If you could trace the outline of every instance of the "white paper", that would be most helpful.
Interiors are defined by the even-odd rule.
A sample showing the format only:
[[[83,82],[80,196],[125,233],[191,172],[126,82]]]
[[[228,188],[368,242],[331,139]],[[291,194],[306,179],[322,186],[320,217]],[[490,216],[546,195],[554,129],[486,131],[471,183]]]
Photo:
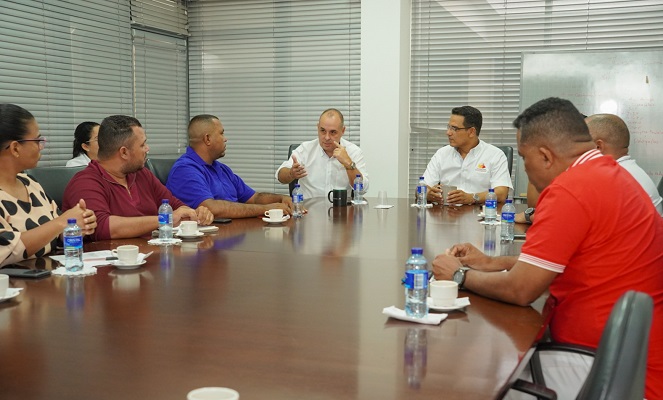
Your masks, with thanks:
[[[83,257],[84,267],[89,267],[106,266],[110,265],[110,261],[105,259],[105,258],[114,256],[110,250],[102,250],[100,251],[88,252],[84,252]],[[65,255],[56,255],[58,256],[51,255],[50,258],[58,262],[59,264],[64,265],[65,261]],[[100,259],[93,261],[87,261],[91,259]]]
[[[429,314],[423,318],[416,318],[408,316],[405,311],[398,308],[394,306],[384,308],[382,313],[390,317],[405,321],[431,325],[436,325],[440,324],[443,320],[447,318],[448,314],[445,313],[441,314]]]

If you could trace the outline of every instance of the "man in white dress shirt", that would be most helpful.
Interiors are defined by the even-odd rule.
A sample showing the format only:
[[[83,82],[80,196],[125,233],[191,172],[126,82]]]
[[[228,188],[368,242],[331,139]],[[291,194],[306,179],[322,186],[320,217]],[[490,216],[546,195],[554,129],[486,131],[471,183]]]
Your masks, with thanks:
[[[505,202],[512,185],[507,159],[503,151],[498,148],[479,139],[482,122],[482,113],[477,109],[470,106],[454,107],[447,126],[447,137],[450,144],[439,149],[431,159],[423,175],[428,188],[428,201],[441,203],[443,195],[441,185],[457,186],[457,190],[448,193],[448,201],[452,204],[483,204],[489,189],[493,188],[499,202]]]
[[[628,150],[630,142],[630,133],[626,124],[620,117],[612,114],[596,114],[586,118],[586,122],[589,128],[589,132],[601,153],[612,157],[637,180],[647,194],[660,215],[663,215],[663,201],[654,183],[647,173],[637,164],[635,160],[628,155]]]
[[[345,132],[344,117],[338,109],[329,108],[322,113],[317,124],[318,138],[303,143],[294,150],[289,159],[281,164],[275,175],[279,182],[287,184],[298,178],[305,199],[316,197],[326,197],[329,191],[336,188],[346,188],[350,190],[357,175],[362,175],[364,183],[364,191],[368,188],[369,180],[362,151],[358,146],[342,138]]]

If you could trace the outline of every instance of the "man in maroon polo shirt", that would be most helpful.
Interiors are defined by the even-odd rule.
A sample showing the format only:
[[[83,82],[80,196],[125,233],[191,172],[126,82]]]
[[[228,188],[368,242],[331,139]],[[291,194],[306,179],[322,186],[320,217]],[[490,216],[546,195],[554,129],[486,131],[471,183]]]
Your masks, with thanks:
[[[173,209],[173,222],[176,227],[183,220],[195,220],[202,224],[210,224],[214,216],[207,208],[202,206],[194,210],[185,205],[178,199],[148,170],[144,166],[149,149],[145,132],[138,120],[130,116],[116,115],[105,118],[101,124],[98,136],[99,151],[97,160],[91,162],[88,167],[74,176],[66,187],[63,202],[63,209],[67,210],[77,204],[79,198],[85,199],[88,208],[94,210],[97,216],[97,228],[92,238],[96,240],[130,238],[148,235],[158,227],[158,209],[163,199],[168,199]]]

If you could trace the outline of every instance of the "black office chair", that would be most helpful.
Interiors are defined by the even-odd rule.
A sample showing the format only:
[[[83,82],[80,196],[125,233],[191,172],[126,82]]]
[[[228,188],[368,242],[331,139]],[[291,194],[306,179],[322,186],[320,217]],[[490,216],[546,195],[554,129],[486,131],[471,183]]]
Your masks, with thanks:
[[[657,188],[659,195],[663,197],[663,177],[662,177],[658,184]]]
[[[56,202],[58,208],[62,209],[62,201],[65,188],[74,175],[85,168],[86,166],[71,167],[55,166],[50,167],[38,167],[26,170],[24,172],[40,183],[47,196]]]
[[[622,295],[615,304],[602,334],[591,369],[576,399],[581,400],[640,400],[644,398],[645,380],[650,328],[652,320],[653,302],[650,296],[642,292],[630,291]],[[535,396],[540,399],[557,399],[556,393],[545,387],[540,364],[536,365],[538,358],[532,357],[531,364],[534,383],[517,380],[511,388]],[[588,348],[579,346],[545,343],[537,346],[536,354],[543,351],[564,351],[588,354]]]
[[[298,181],[298,180],[296,179],[289,183],[289,191],[291,197],[296,183],[297,185]],[[292,153],[299,145],[300,144],[292,144],[289,146],[288,155],[288,159],[290,158]]]
[[[171,169],[177,158],[151,158],[146,161],[146,166],[159,180],[162,184],[166,185],[167,180]]]
[[[513,155],[513,148],[510,146],[496,146],[504,152],[506,156],[508,164],[508,167],[510,175],[512,175]]]

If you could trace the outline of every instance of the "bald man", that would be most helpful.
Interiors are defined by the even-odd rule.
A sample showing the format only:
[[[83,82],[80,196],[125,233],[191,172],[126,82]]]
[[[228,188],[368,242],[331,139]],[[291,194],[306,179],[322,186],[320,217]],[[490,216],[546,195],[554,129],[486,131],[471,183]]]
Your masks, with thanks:
[[[628,155],[628,151],[630,140],[630,133],[626,124],[620,117],[612,114],[596,114],[586,118],[586,122],[590,133],[598,149],[602,154],[611,156],[616,160],[618,164],[628,171],[633,177],[640,184],[647,194],[660,215],[663,215],[663,201],[654,183],[647,173],[637,164],[635,160]]]
[[[180,199],[187,205],[205,206],[214,214],[215,218],[236,218],[253,217],[263,215],[265,211],[272,209],[283,209],[285,214],[292,214],[292,201],[289,197],[270,193],[257,193],[251,188],[225,164],[220,163],[217,159],[225,156],[227,139],[225,135],[224,127],[216,116],[204,114],[193,117],[188,125],[189,145],[186,151],[174,164],[170,172],[166,186]]]

